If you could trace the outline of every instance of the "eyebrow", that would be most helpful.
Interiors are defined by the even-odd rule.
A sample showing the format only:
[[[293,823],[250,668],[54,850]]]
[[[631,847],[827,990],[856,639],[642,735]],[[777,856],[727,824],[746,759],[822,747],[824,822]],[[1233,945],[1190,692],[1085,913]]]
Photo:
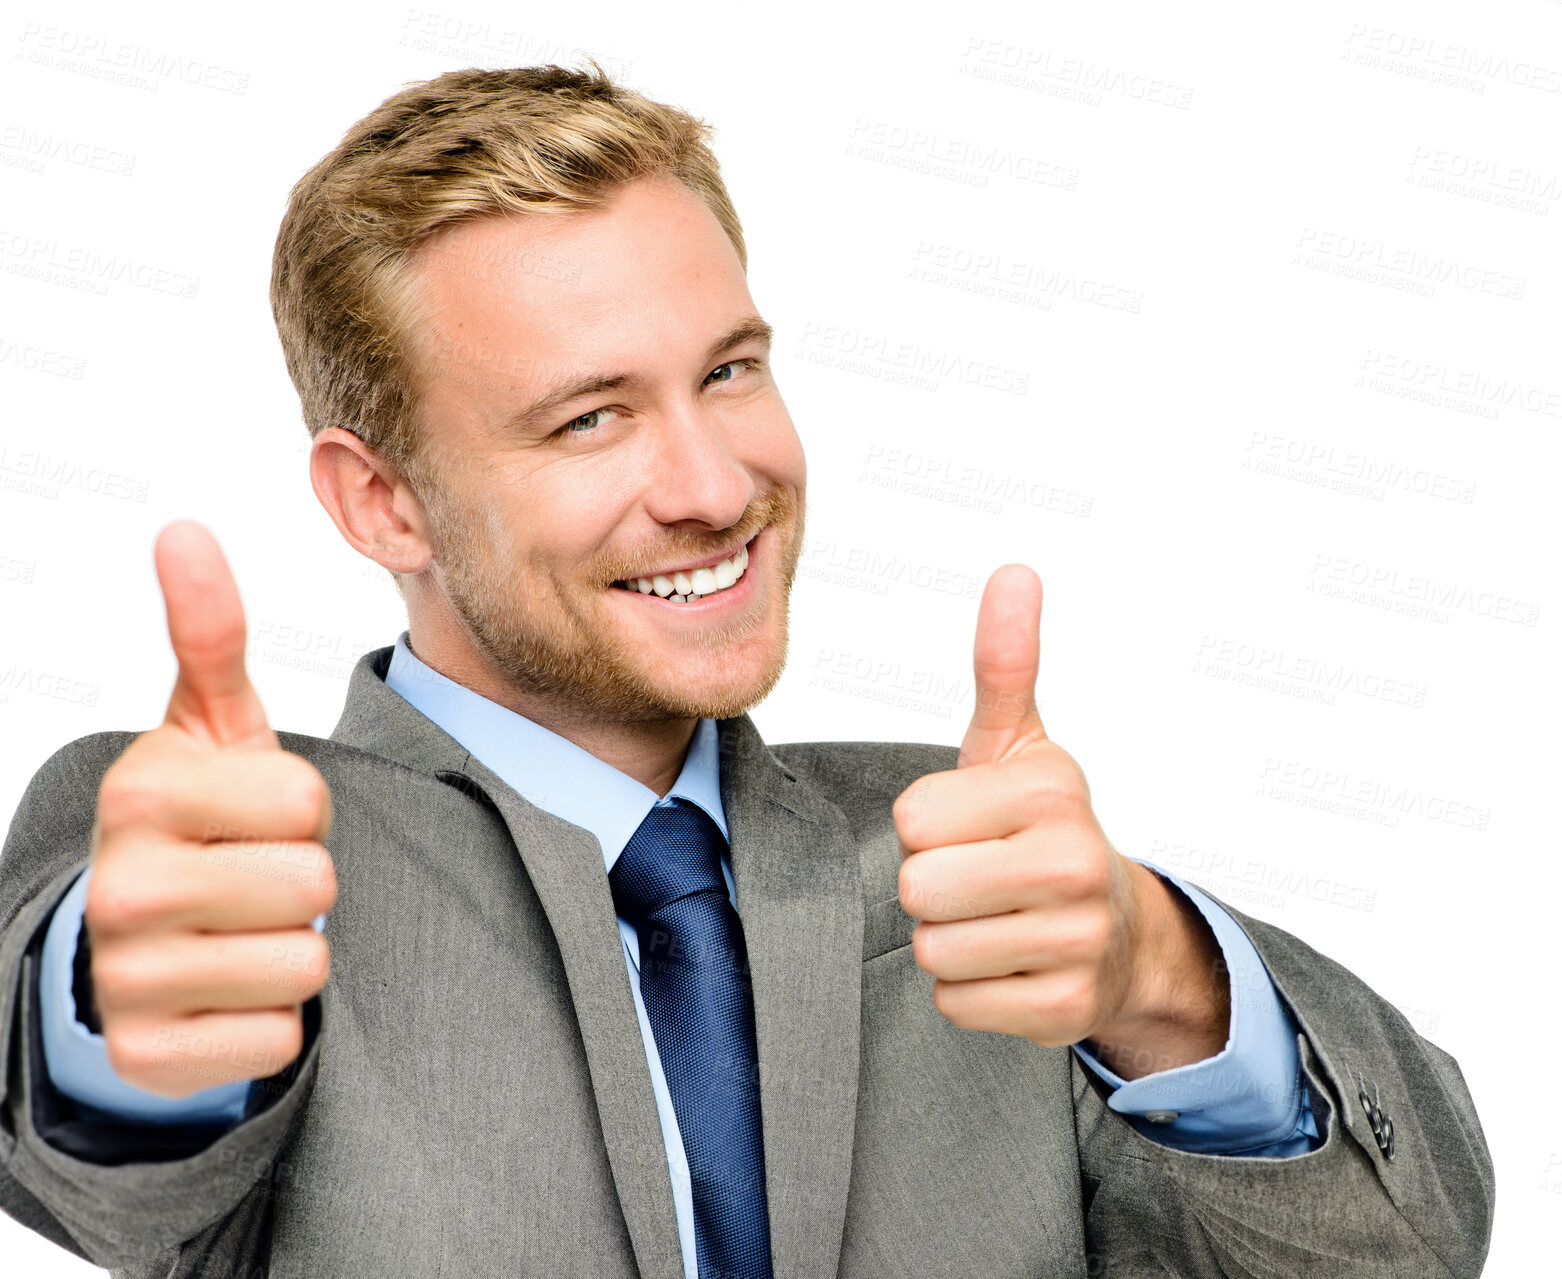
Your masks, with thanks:
[[[645,382],[644,376],[636,373],[618,373],[609,375],[588,375],[558,384],[537,399],[504,420],[502,430],[521,431],[533,427],[559,410],[562,406],[580,398],[622,388],[639,386]],[[719,355],[748,341],[759,340],[769,347],[774,335],[773,327],[756,314],[743,317],[729,330],[710,344],[701,361],[709,362]]]

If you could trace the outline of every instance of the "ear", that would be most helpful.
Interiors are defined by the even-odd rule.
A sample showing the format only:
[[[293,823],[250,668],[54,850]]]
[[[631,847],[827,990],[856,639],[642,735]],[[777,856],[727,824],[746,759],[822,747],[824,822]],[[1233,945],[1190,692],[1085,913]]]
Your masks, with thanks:
[[[353,433],[335,427],[323,430],[314,439],[310,459],[311,483],[319,501],[346,541],[359,552],[393,573],[416,575],[434,560],[425,509],[401,473]]]

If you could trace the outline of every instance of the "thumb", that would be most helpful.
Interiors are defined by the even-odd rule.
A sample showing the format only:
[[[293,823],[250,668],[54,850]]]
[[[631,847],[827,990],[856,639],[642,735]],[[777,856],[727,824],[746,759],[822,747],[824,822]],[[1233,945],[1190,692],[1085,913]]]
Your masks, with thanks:
[[[244,667],[246,625],[236,583],[213,535],[201,524],[181,520],[161,530],[154,547],[154,561],[165,603],[169,636],[178,664],[178,675],[164,722],[216,745],[277,748],[279,744]]]
[[[996,762],[1009,756],[1017,747],[1046,736],[1034,695],[1039,671],[1039,626],[1043,591],[1039,576],[1027,565],[1015,563],[997,568],[987,582],[979,607],[974,648],[976,706],[960,749],[958,767]]]

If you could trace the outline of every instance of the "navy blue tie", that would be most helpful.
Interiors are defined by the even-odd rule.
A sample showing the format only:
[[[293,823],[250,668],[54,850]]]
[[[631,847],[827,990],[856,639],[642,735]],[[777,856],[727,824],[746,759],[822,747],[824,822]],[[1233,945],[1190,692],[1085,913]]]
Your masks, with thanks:
[[[682,1138],[691,1177],[698,1264],[701,1279],[771,1279],[772,1272],[751,981],[741,923],[730,902],[719,862],[726,843],[714,821],[698,807],[676,799],[671,806],[654,806],[617,859],[609,877],[615,907],[637,930],[640,946],[640,988]]]

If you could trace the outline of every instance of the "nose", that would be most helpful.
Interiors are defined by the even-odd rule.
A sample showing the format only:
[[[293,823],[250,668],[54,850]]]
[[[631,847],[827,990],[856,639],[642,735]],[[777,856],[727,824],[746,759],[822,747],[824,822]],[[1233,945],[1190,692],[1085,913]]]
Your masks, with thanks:
[[[731,447],[732,424],[717,413],[688,402],[660,415],[656,421],[654,446],[646,452],[645,505],[648,512],[658,523],[671,526],[698,524],[717,531],[735,525],[757,493],[752,474]]]

